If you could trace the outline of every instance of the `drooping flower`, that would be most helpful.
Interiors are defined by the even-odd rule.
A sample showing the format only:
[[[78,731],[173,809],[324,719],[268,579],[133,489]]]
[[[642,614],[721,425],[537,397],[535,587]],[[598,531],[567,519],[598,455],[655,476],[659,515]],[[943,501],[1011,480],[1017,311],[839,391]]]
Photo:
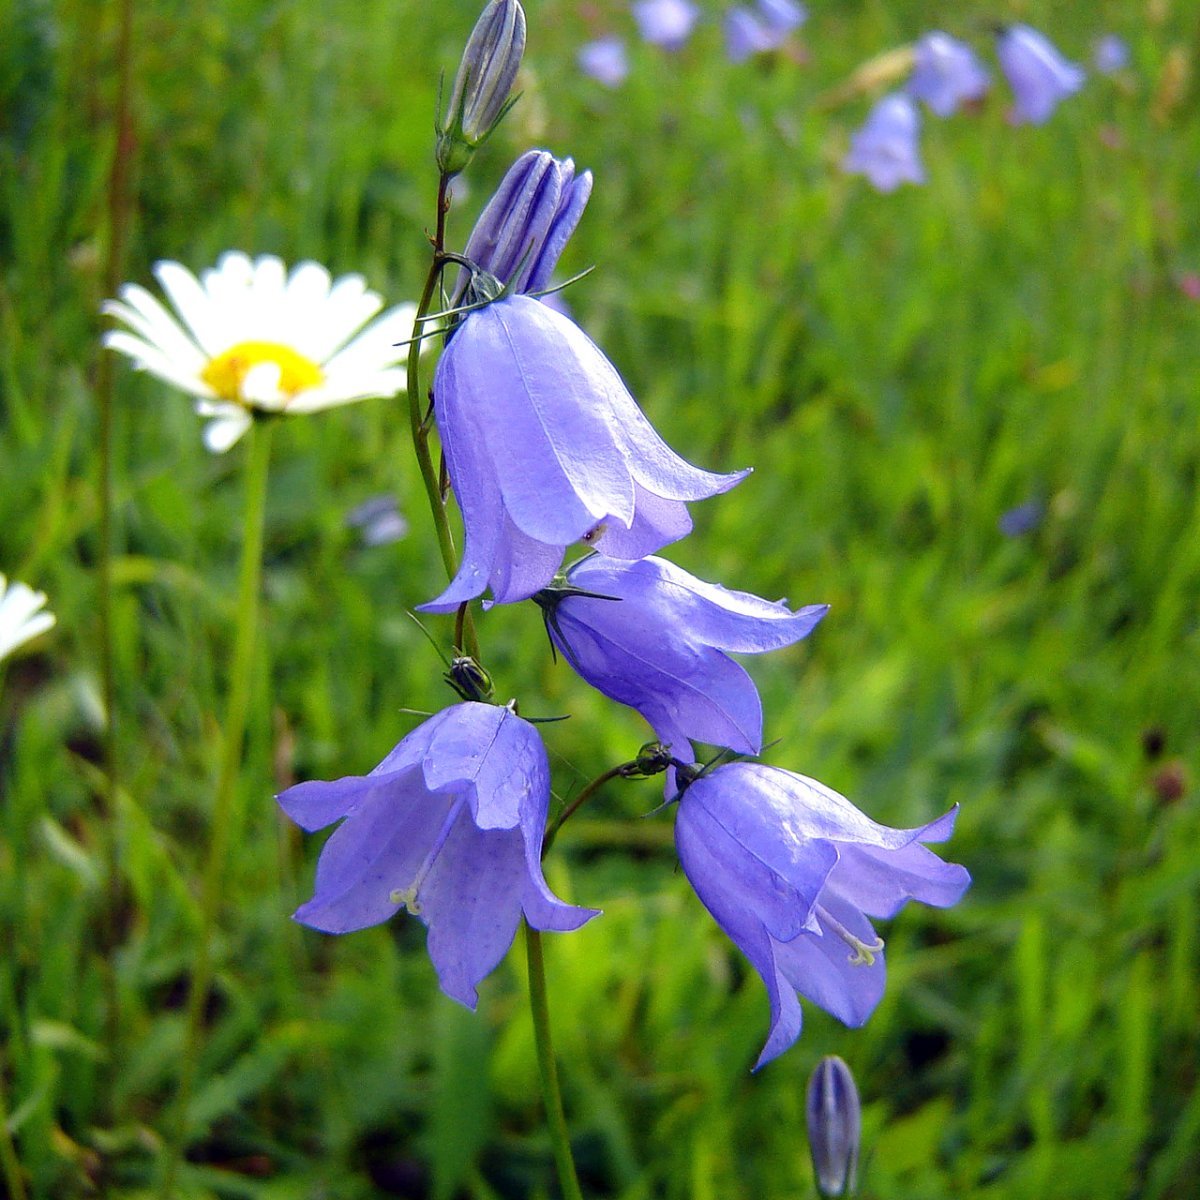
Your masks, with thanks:
[[[592,175],[588,170],[576,175],[572,158],[557,159],[545,150],[530,150],[515,161],[478,218],[464,250],[464,257],[513,292],[520,294],[539,291],[547,287],[556,264],[580,220],[592,190]],[[455,303],[461,302],[471,277],[465,270],[455,291]]]
[[[867,919],[892,917],[909,898],[942,908],[956,903],[971,881],[964,867],[941,861],[924,843],[943,841],[951,835],[957,809],[918,829],[892,829],[870,820],[845,798],[816,781],[785,770],[748,762],[724,763],[686,786],[677,805],[676,842],[681,865],[701,901],[762,977],[770,997],[771,1029],[755,1069],[774,1058],[798,1038],[802,1020],[798,993],[854,1028],[865,1022],[882,997],[885,975],[883,944]]]
[[[51,612],[43,610],[47,602],[46,595],[19,581],[8,582],[4,575],[0,573],[0,661],[8,657],[15,649],[54,626],[56,618]]]
[[[829,1055],[821,1059],[810,1077],[806,1095],[806,1120],[811,1155],[818,1191],[823,1200],[852,1196],[855,1190],[861,1131],[861,1106],[855,1081],[848,1065],[839,1056]]]
[[[372,397],[393,395],[404,383],[405,340],[411,337],[415,305],[397,305],[363,328],[383,305],[358,274],[332,281],[327,269],[314,262],[301,262],[288,273],[281,259],[267,255],[252,260],[241,252],[229,252],[198,278],[177,262],[161,261],[153,269],[176,315],[139,284],[125,284],[118,300],[105,301],[102,309],[125,326],[104,334],[104,345],[128,356],[138,369],[143,369],[196,398],[196,413],[210,420],[204,431],[205,444],[216,454],[229,449],[249,427],[254,413],[308,413]]]
[[[535,597],[546,611],[548,630],[555,646],[587,682],[607,696],[640,712],[653,728],[658,739],[681,759],[692,762],[689,739],[755,755],[762,749],[762,708],[757,689],[747,672],[724,652],[759,653],[789,645],[808,635],[829,609],[827,605],[811,605],[792,613],[787,606],[702,581],[672,563],[654,556],[628,563],[592,555],[569,569],[564,589],[546,589]]]
[[[791,0],[758,0],[754,10],[744,6],[734,6],[727,11],[724,20],[727,55],[731,62],[739,63],[756,54],[774,51],[784,44],[790,34],[806,20],[808,15],[804,6]]]
[[[633,5],[633,14],[643,41],[670,51],[680,50],[686,43],[699,16],[699,10],[688,0],[641,0]]]
[[[526,599],[552,581],[566,547],[580,540],[612,557],[638,559],[687,534],[692,524],[685,503],[729,490],[747,473],[715,474],[693,467],[667,446],[644,416],[611,363],[574,322],[529,297],[516,294],[470,313],[459,325],[438,364],[434,382],[434,406],[450,477],[464,519],[465,541],[461,566],[450,586],[422,610],[446,612],[490,588],[496,603]]]
[[[848,173],[865,175],[876,189],[882,192],[891,192],[905,182],[920,184],[926,180],[919,149],[920,114],[913,100],[907,94],[896,92],[883,97],[872,110],[863,126],[852,135],[850,152],[843,158],[842,169]]]
[[[596,915],[598,911],[566,904],[551,893],[542,874],[540,857],[549,798],[549,769],[546,751],[536,728],[504,707],[466,701],[442,711],[408,734],[368,776],[294,785],[277,798],[289,817],[309,832],[343,821],[323,847],[317,866],[314,896],[296,911],[296,920],[327,933],[345,933],[378,924],[405,908],[428,926],[428,950],[444,993],[474,1009],[477,984],[493,970],[509,949],[522,915],[535,930],[572,931]]]
[[[908,84],[909,95],[926,103],[937,116],[947,117],[953,114],[963,102],[979,99],[989,88],[989,77],[969,45],[938,30],[925,35],[917,42],[914,52],[914,68]]]
[[[466,167],[478,146],[485,141],[511,105],[510,93],[521,63],[526,43],[526,18],[518,0],[490,0],[473,28],[455,77],[443,124],[440,118],[435,155],[439,168],[446,174],[457,173]]]
[[[1013,93],[1012,120],[1016,123],[1042,124],[1049,119],[1061,100],[1080,89],[1086,77],[1082,68],[1066,59],[1043,34],[1024,24],[1013,24],[1001,34],[997,43],[997,55],[1000,65]]]
[[[629,67],[625,44],[621,37],[607,36],[588,43],[581,47],[577,55],[577,63],[584,74],[611,88],[619,87],[628,75]]]
[[[1130,52],[1128,44],[1116,34],[1105,34],[1094,41],[1092,60],[1095,69],[1102,74],[1111,75],[1123,70],[1130,62]]]
[[[386,493],[370,497],[357,505],[346,514],[346,524],[359,530],[362,543],[364,547],[375,547],[394,543],[402,539],[408,532],[408,523],[399,508],[394,494]]]

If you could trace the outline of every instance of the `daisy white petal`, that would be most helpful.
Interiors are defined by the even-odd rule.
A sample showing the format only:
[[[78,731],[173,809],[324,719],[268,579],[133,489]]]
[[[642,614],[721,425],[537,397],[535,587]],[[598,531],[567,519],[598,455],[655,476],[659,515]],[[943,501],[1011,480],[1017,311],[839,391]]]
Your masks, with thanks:
[[[252,418],[248,412],[233,405],[221,406],[226,411],[222,415],[218,415],[205,426],[202,436],[206,447],[211,452],[217,454],[223,453],[233,446],[251,426]]]
[[[405,344],[412,337],[416,306],[410,302],[395,307],[376,320],[329,360],[326,365],[327,374],[373,369],[399,362],[407,362],[409,346]]]
[[[181,365],[199,374],[207,360],[205,354],[179,326],[177,322],[156,298],[138,285],[130,284],[122,289],[120,301],[107,301],[102,306],[102,312],[116,317]]]
[[[186,327],[202,350],[211,355],[217,353],[227,345],[223,322],[218,312],[194,275],[180,264],[170,261],[162,261],[155,265],[154,272],[168,298]]]
[[[0,573],[0,659],[5,658],[15,649],[53,626],[57,620],[52,613],[41,611],[48,600],[44,593],[36,592],[25,584],[14,581],[10,586],[4,575]]]
[[[136,368],[148,371],[170,384],[191,395],[202,396],[212,396],[216,394],[202,380],[174,362],[156,347],[119,329],[106,333],[103,337],[103,346],[126,355],[132,359]]]

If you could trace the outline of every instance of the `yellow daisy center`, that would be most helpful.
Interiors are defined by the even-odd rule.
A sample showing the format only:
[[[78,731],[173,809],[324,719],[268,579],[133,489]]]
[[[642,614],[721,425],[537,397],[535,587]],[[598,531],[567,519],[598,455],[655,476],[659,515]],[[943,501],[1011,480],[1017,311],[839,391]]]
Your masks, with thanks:
[[[242,388],[248,372],[261,363],[272,363],[278,366],[280,373],[279,390],[289,397],[318,386],[323,382],[324,376],[319,366],[310,359],[287,346],[273,342],[252,340],[239,343],[212,359],[201,372],[201,379],[223,399],[236,402],[243,402]]]

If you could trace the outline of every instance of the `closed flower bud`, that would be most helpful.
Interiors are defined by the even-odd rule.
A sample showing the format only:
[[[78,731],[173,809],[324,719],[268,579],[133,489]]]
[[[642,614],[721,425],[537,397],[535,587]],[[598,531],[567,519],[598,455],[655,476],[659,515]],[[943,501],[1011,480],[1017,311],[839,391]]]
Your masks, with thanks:
[[[860,1100],[852,1074],[846,1063],[838,1056],[826,1056],[817,1065],[809,1081],[807,1092],[806,1114],[810,1148],[818,1191],[823,1198],[844,1197],[854,1194],[861,1128]]]
[[[447,175],[458,173],[466,167],[477,147],[485,141],[510,106],[509,95],[523,56],[526,38],[525,16],[518,0],[491,0],[480,17],[470,37],[457,72],[443,125],[439,117],[436,157],[440,170]]]

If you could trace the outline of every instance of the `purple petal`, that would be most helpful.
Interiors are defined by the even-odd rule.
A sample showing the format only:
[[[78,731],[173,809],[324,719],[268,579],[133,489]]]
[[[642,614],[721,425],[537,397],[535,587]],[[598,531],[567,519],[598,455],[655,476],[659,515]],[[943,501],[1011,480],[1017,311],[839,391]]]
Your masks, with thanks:
[[[597,536],[587,539],[597,550],[608,557],[627,560],[641,559],[684,537],[691,532],[693,524],[685,504],[681,501],[665,499],[648,491],[639,483],[635,483],[635,510],[633,524],[627,529],[614,522],[608,522]]]

